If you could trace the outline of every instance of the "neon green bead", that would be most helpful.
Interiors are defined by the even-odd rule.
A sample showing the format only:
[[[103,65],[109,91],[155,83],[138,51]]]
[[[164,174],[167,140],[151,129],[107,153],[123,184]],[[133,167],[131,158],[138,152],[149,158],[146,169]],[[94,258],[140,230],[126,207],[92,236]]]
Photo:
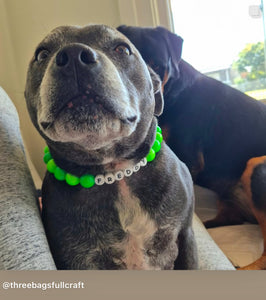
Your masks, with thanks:
[[[154,150],[152,149],[150,149],[150,151],[148,155],[146,157],[147,161],[150,162],[154,160],[156,155]]]
[[[43,158],[43,161],[47,164],[52,158],[51,154],[49,153],[51,152],[47,152],[47,154],[46,152]]]
[[[152,148],[155,152],[156,153],[160,151],[161,147],[161,143],[157,140],[156,139],[152,147]]]
[[[161,133],[157,132],[156,135],[156,140],[157,140],[161,143],[163,139],[163,137]]]
[[[48,153],[50,151],[48,146],[46,145],[44,149],[44,153]]]
[[[67,173],[65,179],[68,184],[72,186],[78,185],[79,183],[79,177],[76,176],[71,174]]]
[[[54,173],[55,170],[57,166],[56,165],[54,161],[54,159],[50,159],[48,163],[47,164],[47,169],[50,173]]]
[[[58,167],[57,166],[54,172],[54,175],[57,180],[61,181],[65,180],[66,174],[66,172],[60,168]]]
[[[162,130],[158,125],[157,127],[157,132],[158,132],[162,134]]]
[[[90,188],[95,185],[95,177],[92,175],[84,175],[80,177],[80,183],[82,187],[86,188]]]

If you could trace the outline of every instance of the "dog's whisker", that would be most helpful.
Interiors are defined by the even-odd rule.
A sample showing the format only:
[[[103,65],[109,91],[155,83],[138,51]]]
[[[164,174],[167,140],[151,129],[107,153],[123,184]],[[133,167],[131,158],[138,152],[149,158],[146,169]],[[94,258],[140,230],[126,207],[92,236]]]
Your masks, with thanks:
[[[48,129],[51,125],[51,122],[41,122],[41,125],[44,130]]]

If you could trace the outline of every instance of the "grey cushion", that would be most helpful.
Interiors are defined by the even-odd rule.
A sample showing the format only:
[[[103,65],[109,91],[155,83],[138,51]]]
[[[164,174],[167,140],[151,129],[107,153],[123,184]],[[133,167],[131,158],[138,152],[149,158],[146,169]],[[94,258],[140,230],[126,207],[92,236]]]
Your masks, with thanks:
[[[199,269],[204,270],[235,270],[235,268],[222,251],[217,245],[212,238],[208,233],[206,229],[196,214],[194,214],[193,221],[193,227],[196,241],[198,249]]]
[[[26,270],[30,269],[49,270],[56,269],[50,253],[37,205],[34,185],[26,162],[22,139],[20,134],[19,119],[15,107],[1,87],[0,88],[0,268],[10,270]]]

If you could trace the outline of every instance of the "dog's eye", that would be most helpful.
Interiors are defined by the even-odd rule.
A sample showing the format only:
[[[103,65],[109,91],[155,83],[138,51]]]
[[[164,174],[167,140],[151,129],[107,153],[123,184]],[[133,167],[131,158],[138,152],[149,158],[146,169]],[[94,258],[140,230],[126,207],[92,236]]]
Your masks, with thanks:
[[[119,44],[121,45],[118,45],[115,49],[116,52],[120,54],[131,55],[131,50],[129,46],[124,44]]]
[[[49,51],[45,49],[41,49],[41,48],[37,50],[35,55],[35,59],[38,61],[42,61],[46,59],[49,55]]]

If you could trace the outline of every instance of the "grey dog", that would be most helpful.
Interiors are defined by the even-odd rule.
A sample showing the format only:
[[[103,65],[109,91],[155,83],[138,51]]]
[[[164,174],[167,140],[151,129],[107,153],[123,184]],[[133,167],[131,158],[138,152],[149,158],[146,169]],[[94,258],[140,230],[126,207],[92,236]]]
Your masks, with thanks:
[[[54,29],[38,46],[29,66],[25,94],[28,110],[33,123],[49,147],[47,154],[51,157],[47,164],[48,169],[42,186],[43,200],[42,218],[51,250],[58,269],[136,269],[149,270],[172,269],[197,269],[197,254],[192,225],[194,198],[192,181],[187,168],[173,153],[164,142],[159,143],[156,152],[151,150],[159,131],[156,117],[162,113],[163,103],[159,78],[146,65],[137,50],[127,38],[113,28],[103,25],[90,25],[84,27],[64,26]],[[82,181],[89,178],[88,186]],[[152,160],[147,158],[152,151]]]

